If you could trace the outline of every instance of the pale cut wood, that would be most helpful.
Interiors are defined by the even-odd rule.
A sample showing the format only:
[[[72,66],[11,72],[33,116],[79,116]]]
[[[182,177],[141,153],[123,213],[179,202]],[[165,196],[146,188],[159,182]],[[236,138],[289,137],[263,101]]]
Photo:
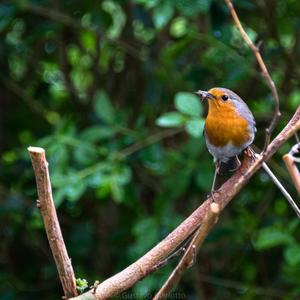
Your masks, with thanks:
[[[291,154],[287,154],[283,156],[283,160],[285,164],[290,176],[295,187],[299,195],[300,195],[300,174],[296,164],[292,155]]]

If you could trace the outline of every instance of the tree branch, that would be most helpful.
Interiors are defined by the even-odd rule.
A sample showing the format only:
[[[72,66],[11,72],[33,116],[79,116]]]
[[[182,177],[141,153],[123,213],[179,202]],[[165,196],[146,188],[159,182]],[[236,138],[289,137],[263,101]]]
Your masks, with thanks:
[[[293,146],[289,153],[284,155],[283,158],[284,164],[285,162],[286,167],[299,195],[300,195],[300,174],[298,169],[296,165],[296,158],[293,156],[296,155],[298,153],[300,153],[300,144],[297,144]]]
[[[138,281],[147,276],[156,265],[178,247],[200,224],[207,212],[212,199],[210,197],[198,208],[182,223],[162,241],[142,257],[119,273],[105,280],[95,289],[93,289],[73,299],[79,300],[106,299],[118,294],[134,285]],[[224,209],[236,194],[245,186],[247,182],[261,167],[263,162],[272,156],[287,139],[300,129],[300,106],[295,114],[286,126],[267,148],[263,155],[258,155],[256,160],[246,156],[241,167],[230,179],[225,182],[219,190],[215,191],[214,196],[216,203],[220,205],[220,210]]]
[[[230,12],[235,23],[243,38],[249,46],[253,52],[269,87],[273,96],[274,102],[274,110],[273,117],[268,128],[266,128],[265,144],[263,150],[265,151],[270,141],[271,135],[276,125],[281,114],[279,108],[279,98],[276,86],[273,81],[270,75],[262,57],[259,51],[259,48],[255,46],[247,34],[242,25],[235,10],[231,0],[224,0],[229,8]]]
[[[153,300],[167,299],[169,295],[173,288],[177,285],[183,274],[190,266],[192,266],[196,258],[197,253],[203,242],[206,237],[211,229],[215,224],[217,222],[217,218],[220,211],[219,209],[219,205],[213,202],[210,206],[206,215],[205,216],[201,225],[195,234],[190,244],[182,258],[165,283],[155,296]]]
[[[29,147],[28,150],[31,158],[36,180],[38,195],[39,198],[38,203],[44,223],[51,250],[56,264],[60,279],[66,298],[77,296],[76,283],[75,277],[71,262],[66,249],[56,212],[55,206],[53,201],[51,185],[48,167],[48,163],[46,160],[45,151],[43,148],[35,147]]]

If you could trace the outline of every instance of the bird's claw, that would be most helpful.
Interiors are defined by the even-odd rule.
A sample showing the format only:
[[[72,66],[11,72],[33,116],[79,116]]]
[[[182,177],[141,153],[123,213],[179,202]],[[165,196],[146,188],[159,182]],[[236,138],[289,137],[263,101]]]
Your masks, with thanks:
[[[215,191],[211,191],[211,193],[207,195],[207,198],[211,198],[211,202],[214,203],[212,202],[216,202],[215,195],[214,197]]]
[[[252,159],[252,161],[255,161],[256,159],[256,155],[257,155],[255,151],[250,147],[247,147],[244,151],[244,152],[248,157]]]

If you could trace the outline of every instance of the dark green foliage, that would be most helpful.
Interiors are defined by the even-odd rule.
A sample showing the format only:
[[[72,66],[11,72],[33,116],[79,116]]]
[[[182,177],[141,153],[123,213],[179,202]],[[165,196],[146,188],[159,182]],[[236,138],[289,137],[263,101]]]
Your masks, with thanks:
[[[255,145],[263,147],[264,129],[270,120],[272,111],[272,98],[253,55],[235,27],[223,1],[183,0],[28,1],[3,1],[0,5],[0,79],[1,99],[0,122],[0,202],[0,299],[59,299],[62,292],[39,212],[35,206],[36,190],[33,171],[26,149],[29,145],[45,147],[50,167],[55,202],[68,250],[72,260],[77,278],[85,278],[91,286],[95,280],[101,281],[119,271],[145,253],[169,233],[203,201],[209,192],[214,168],[212,158],[206,149],[202,134],[206,108],[191,92],[219,85],[234,90],[246,101],[255,115],[258,131]],[[204,299],[299,299],[300,258],[299,221],[278,190],[263,172],[259,171],[223,214],[202,248],[196,265],[186,274],[173,298]],[[283,115],[277,128],[277,132],[284,126],[300,103],[300,3],[296,1],[244,1],[235,1],[236,8],[248,34],[255,43],[262,41],[262,54],[279,91]],[[157,290],[170,273],[175,262],[171,263],[147,278],[122,295],[123,299],[134,296],[141,299]],[[293,196],[298,197],[280,158],[295,141],[291,140],[268,163]],[[86,288],[86,281],[81,281],[80,290]]]

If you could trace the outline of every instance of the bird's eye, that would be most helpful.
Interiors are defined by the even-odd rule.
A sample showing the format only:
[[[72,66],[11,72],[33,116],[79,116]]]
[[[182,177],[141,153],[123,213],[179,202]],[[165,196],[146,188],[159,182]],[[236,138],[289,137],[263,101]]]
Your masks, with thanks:
[[[227,99],[228,101],[228,96],[227,95],[223,95],[222,98],[222,100],[226,101]]]

